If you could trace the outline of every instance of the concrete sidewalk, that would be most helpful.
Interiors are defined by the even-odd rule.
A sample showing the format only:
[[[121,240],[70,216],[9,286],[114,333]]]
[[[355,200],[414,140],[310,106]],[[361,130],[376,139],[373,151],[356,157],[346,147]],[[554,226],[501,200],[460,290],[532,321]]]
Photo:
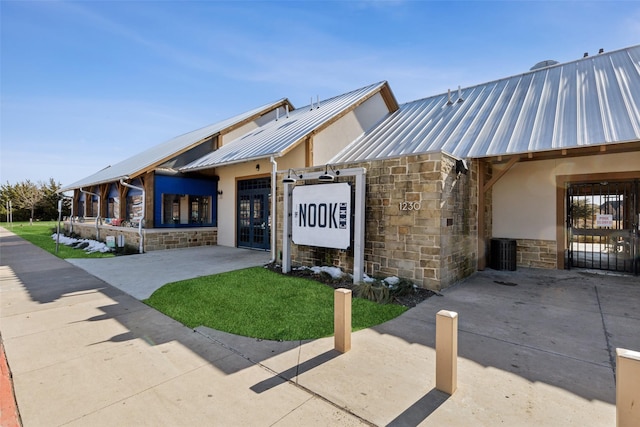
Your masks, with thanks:
[[[201,327],[193,331],[137,301],[128,294],[0,229],[0,330],[13,376],[19,410],[25,426],[92,425],[249,425],[254,426],[403,425],[532,425],[609,426],[615,424],[613,351],[618,347],[640,350],[640,281],[639,277],[595,275],[588,273],[523,269],[516,272],[483,271],[382,326],[353,333],[352,350],[344,355],[333,351],[333,338],[301,342],[272,342],[240,337]],[[435,390],[435,313],[442,308],[460,313],[458,389],[452,397]]]
[[[220,246],[206,246],[200,247],[148,252],[149,253],[111,258],[94,259],[88,258],[66,260],[70,263],[77,266],[140,300],[150,297],[154,291],[167,283],[246,268],[252,266],[259,266],[267,264],[270,260],[271,254],[267,251],[232,248]]]

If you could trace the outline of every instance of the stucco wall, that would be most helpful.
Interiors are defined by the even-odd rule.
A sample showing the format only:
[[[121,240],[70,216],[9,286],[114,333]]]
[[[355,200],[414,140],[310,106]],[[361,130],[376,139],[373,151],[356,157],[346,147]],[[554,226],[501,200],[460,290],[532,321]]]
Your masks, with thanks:
[[[237,128],[232,131],[222,135],[220,142],[220,146],[221,146],[261,126],[270,121],[274,120],[276,117],[275,109]],[[280,108],[280,116],[282,117],[284,114],[284,108]]]
[[[271,172],[269,160],[260,162],[251,162],[238,164],[220,168],[216,170],[220,179],[218,183],[218,189],[224,193],[218,196],[218,244],[222,246],[236,247],[236,227],[237,179],[250,179],[263,177]],[[260,170],[256,170],[256,165],[260,165]]]
[[[388,113],[388,109],[381,95],[378,93],[334,123],[329,126],[313,138],[313,165],[324,165],[346,146],[369,129]]]
[[[218,199],[218,228],[217,243],[222,246],[235,247],[237,243],[236,238],[237,181],[239,180],[263,177],[272,173],[272,165],[270,160],[261,160],[217,168],[216,172],[220,178],[218,184],[218,188],[224,193]],[[305,154],[304,143],[300,145],[284,156],[276,159],[278,170],[286,170],[289,168],[300,168],[305,163]],[[255,166],[260,166],[258,171]]]
[[[632,171],[640,168],[640,151],[621,154],[601,154],[593,156],[539,161],[526,161],[515,164],[494,186],[492,195],[493,203],[493,237],[541,240],[556,240],[556,176],[563,175]]]

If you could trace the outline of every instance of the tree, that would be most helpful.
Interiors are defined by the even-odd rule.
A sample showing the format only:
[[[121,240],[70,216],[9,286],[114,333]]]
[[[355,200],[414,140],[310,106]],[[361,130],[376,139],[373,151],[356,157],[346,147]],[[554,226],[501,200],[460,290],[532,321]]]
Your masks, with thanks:
[[[588,202],[586,198],[572,198],[571,203],[571,207],[572,227],[578,227],[581,219],[583,220],[583,228],[587,228],[587,221],[593,221],[593,218],[597,210],[597,206],[593,204]]]
[[[14,203],[16,207],[30,211],[30,219],[34,219],[35,210],[37,206],[43,198],[43,192],[37,185],[28,180],[15,184],[14,189],[14,194],[16,199]]]
[[[0,200],[2,204],[0,211],[6,221],[8,213],[6,207],[8,200],[12,203],[14,221],[24,221],[30,219],[52,220],[58,218],[58,201],[61,196],[57,193],[60,189],[61,185],[51,178],[48,183],[40,182],[35,184],[28,180],[20,182],[14,185],[7,183],[0,186]],[[69,215],[70,209],[70,201],[64,198],[63,207],[63,215]]]
[[[48,184],[40,182],[39,187],[42,192],[42,198],[38,204],[36,212],[37,212],[36,217],[40,219],[47,220],[57,219],[58,215],[58,201],[61,197],[58,193],[61,187],[61,184],[56,182],[53,178],[50,178]],[[68,215],[70,203],[67,199],[64,199],[63,206],[63,215]]]

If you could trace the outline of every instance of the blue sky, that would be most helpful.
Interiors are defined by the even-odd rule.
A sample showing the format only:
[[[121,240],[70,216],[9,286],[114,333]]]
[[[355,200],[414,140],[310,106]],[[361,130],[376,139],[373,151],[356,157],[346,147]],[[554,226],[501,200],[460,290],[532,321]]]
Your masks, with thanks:
[[[609,51],[640,44],[640,2],[571,2],[536,2],[332,1],[54,1],[0,0],[1,32],[0,181],[14,183],[28,179],[37,182],[52,178],[66,185],[168,139],[287,96],[297,108],[308,104],[311,97],[327,98],[386,79],[400,103],[528,71],[537,62],[548,59],[566,62],[581,58],[584,52],[597,55],[599,47]]]

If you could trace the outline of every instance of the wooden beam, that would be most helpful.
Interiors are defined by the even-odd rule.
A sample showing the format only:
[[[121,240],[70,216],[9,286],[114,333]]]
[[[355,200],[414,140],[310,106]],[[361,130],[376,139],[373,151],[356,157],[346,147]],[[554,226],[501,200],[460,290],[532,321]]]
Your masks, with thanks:
[[[314,144],[313,137],[309,137],[306,139],[305,150],[305,167],[308,167],[313,166],[313,146]]]
[[[483,190],[484,186],[487,163],[481,159],[478,159],[478,203],[477,210],[478,208],[477,218],[478,216],[477,233],[477,268],[480,272],[486,268],[486,261],[485,220],[485,191]]]
[[[492,178],[482,187],[482,191],[485,192],[492,188],[493,185],[507,172],[521,159],[517,156],[513,156],[509,161],[503,169],[494,174]]]
[[[557,269],[565,269],[565,263],[566,237],[565,233],[566,229],[565,218],[567,206],[565,206],[566,202],[566,197],[565,190],[570,178],[563,176],[557,176],[556,179],[556,263]]]

